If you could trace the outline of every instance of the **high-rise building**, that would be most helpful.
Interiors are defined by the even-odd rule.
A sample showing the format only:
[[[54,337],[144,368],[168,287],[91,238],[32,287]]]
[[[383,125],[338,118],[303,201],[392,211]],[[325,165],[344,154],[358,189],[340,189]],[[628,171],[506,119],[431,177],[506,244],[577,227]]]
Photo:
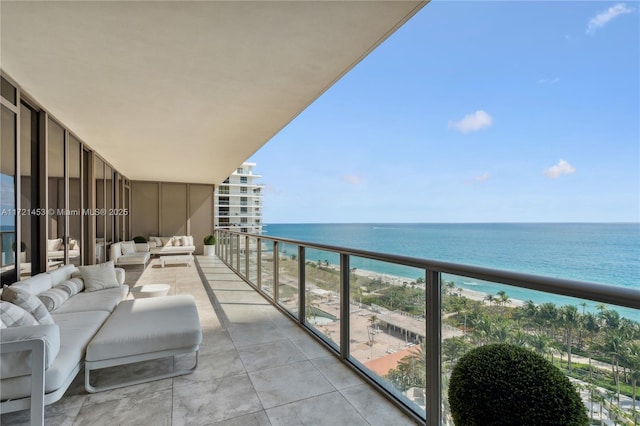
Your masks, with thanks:
[[[256,163],[245,162],[220,184],[215,191],[215,227],[257,234],[262,234],[262,185],[255,182],[262,176],[252,173]]]

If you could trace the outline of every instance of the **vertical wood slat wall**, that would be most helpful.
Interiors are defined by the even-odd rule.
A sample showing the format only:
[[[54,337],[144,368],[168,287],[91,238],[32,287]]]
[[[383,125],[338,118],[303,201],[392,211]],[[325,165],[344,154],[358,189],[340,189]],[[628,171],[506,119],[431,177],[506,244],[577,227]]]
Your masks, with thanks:
[[[155,236],[193,235],[197,254],[201,254],[203,249],[203,240],[206,235],[213,233],[214,219],[214,185],[185,183],[138,181],[131,181],[131,235],[144,237]]]

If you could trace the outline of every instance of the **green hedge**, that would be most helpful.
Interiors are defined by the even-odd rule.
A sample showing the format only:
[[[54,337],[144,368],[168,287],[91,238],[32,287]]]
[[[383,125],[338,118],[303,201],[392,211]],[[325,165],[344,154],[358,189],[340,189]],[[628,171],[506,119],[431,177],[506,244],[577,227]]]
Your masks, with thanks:
[[[567,377],[562,374],[560,370],[538,354],[518,346],[503,344],[493,344],[475,348],[463,356],[455,366],[450,379],[448,394],[451,411],[456,426],[487,425],[588,425],[587,413],[579,395]]]

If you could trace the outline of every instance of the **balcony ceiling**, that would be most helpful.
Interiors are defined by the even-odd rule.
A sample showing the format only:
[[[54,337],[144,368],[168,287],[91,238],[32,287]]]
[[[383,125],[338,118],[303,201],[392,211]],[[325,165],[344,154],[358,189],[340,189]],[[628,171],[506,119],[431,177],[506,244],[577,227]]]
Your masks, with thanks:
[[[255,1],[184,1],[166,2],[142,1],[38,2],[1,0],[0,67],[20,84],[26,92],[129,179],[208,183],[219,183],[423,6],[424,1]]]

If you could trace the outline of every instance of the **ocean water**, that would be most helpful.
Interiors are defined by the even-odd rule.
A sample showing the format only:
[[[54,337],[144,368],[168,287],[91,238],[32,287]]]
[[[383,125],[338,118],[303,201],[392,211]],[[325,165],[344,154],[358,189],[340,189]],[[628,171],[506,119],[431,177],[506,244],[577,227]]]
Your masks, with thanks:
[[[550,223],[520,224],[505,223],[501,224],[270,224],[265,227],[266,235],[386,253],[500,269],[553,277],[635,288],[640,292],[640,223],[617,224],[563,223]],[[531,300],[537,303],[552,302],[559,304],[576,303],[575,299],[547,294],[460,277],[449,277],[460,287],[492,294],[504,289],[512,299]],[[421,275],[418,271],[400,266],[383,264],[355,258],[350,266],[414,279]],[[338,263],[336,256],[308,251],[307,259]],[[638,311],[614,307],[624,316],[634,320],[640,320]],[[595,303],[590,303],[587,310],[595,310]]]

